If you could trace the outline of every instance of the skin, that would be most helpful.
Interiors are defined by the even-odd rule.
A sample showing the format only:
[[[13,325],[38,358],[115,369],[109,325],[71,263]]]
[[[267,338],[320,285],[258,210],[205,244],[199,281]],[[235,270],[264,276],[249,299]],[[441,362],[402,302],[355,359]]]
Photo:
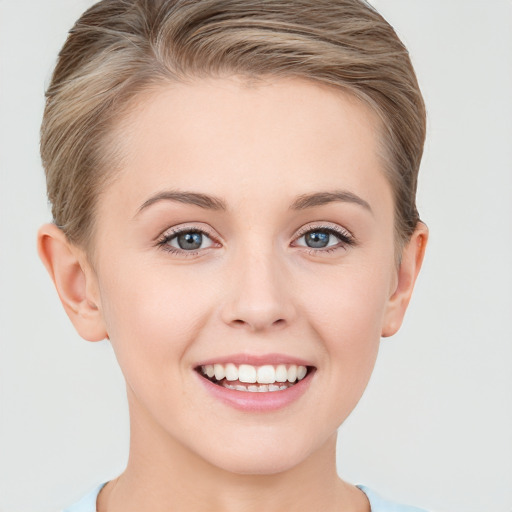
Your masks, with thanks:
[[[125,472],[101,491],[97,510],[113,512],[180,510],[202,511],[303,510],[370,511],[364,493],[339,479],[336,473],[336,430],[357,404],[371,376],[381,337],[394,334],[401,324],[421,264],[427,238],[427,228],[421,223],[404,250],[400,267],[396,266],[393,230],[393,199],[378,152],[378,119],[367,107],[345,93],[294,78],[249,86],[235,77],[169,85],[141,96],[130,115],[118,127],[119,152],[125,157],[118,176],[99,198],[92,253],[71,245],[54,225],[43,226],[39,233],[39,252],[56,285],[65,308],[79,333],[91,342],[109,337],[126,380],[131,422],[130,458]],[[304,395],[284,408],[268,412],[243,412],[210,397],[194,369],[199,362],[241,353],[261,357],[275,352],[307,360],[316,370]],[[205,230],[204,245],[192,254],[166,252],[177,240],[161,244],[163,236],[178,227]],[[186,191],[214,196],[225,203],[226,211],[156,197],[167,192]],[[351,245],[330,234],[328,247],[311,249],[303,233],[335,228],[351,236]],[[333,191],[345,193],[341,199],[297,210],[291,207],[302,195]]]

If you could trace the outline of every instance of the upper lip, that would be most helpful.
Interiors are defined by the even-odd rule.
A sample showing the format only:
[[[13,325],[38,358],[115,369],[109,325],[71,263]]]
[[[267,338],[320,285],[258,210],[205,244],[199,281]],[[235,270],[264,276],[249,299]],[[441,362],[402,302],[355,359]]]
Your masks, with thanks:
[[[206,359],[201,361],[194,365],[195,368],[202,366],[217,364],[223,364],[232,363],[236,365],[246,364],[254,366],[289,364],[304,366],[313,366],[310,361],[293,356],[276,353],[257,355],[240,353]]]

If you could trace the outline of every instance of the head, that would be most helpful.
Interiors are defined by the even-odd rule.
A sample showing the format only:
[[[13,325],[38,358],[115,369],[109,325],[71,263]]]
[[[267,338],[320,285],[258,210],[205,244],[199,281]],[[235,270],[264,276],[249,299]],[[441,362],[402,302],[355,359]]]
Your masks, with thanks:
[[[62,50],[48,92],[42,130],[41,150],[55,225],[40,232],[39,250],[56,284],[68,314],[82,336],[93,341],[109,336],[127,381],[131,412],[211,464],[240,472],[276,472],[297,464],[319,450],[355,406],[371,374],[380,336],[392,335],[400,326],[422,259],[427,234],[415,207],[416,183],[425,134],[425,110],[408,54],[387,21],[360,0],[279,2],[110,0],[95,5],[78,20]],[[207,409],[212,423],[223,426],[214,438],[220,441],[218,450],[196,419],[208,401],[195,387],[208,365],[227,363],[309,367],[303,393],[288,406],[270,407],[262,420],[255,409],[246,410],[239,400]],[[300,430],[295,425],[304,410],[315,412]],[[239,444],[228,442],[242,425],[246,434]],[[184,246],[198,242],[198,250],[185,257]]]

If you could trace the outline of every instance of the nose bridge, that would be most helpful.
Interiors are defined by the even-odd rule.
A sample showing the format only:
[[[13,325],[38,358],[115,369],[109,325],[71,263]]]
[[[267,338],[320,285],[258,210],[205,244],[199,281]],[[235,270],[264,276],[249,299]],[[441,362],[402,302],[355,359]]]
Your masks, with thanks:
[[[288,277],[283,256],[278,251],[272,241],[267,239],[264,244],[253,245],[245,244],[233,254],[231,264],[229,294],[223,313],[223,320],[232,326],[245,327],[254,331],[259,331],[286,325],[291,321],[294,315],[293,296],[291,292],[291,281]]]

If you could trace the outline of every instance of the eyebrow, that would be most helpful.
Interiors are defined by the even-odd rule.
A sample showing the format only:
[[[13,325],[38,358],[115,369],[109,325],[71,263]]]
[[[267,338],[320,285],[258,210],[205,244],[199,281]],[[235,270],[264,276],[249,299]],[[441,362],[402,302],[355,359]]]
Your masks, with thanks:
[[[171,201],[194,205],[205,209],[217,211],[228,211],[226,202],[220,198],[205,194],[193,192],[171,190],[158,193],[146,200],[137,211],[137,215],[143,210],[156,203],[162,201]],[[290,210],[301,210],[324,205],[335,202],[343,202],[356,204],[373,213],[369,203],[350,191],[338,190],[337,191],[312,193],[298,196],[290,206]]]
[[[357,195],[349,191],[337,190],[338,191],[326,192],[321,192],[301,195],[294,201],[290,207],[293,210],[302,210],[313,207],[325,205],[334,202],[343,202],[356,204],[373,213],[369,203]]]
[[[172,190],[161,192],[151,197],[142,204],[138,210],[137,214],[143,210],[156,203],[164,200],[190,204],[206,209],[220,211],[227,211],[227,204],[221,199],[216,197],[200,193],[181,191],[176,191]]]

